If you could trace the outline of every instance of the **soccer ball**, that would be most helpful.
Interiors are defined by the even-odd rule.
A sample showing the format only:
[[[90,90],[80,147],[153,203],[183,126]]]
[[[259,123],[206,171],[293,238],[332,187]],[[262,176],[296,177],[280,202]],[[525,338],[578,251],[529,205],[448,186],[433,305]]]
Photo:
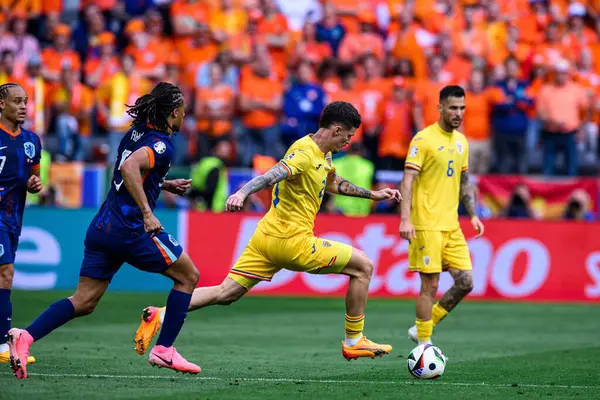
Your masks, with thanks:
[[[416,378],[425,379],[434,379],[440,377],[444,372],[446,364],[446,361],[440,349],[430,344],[421,344],[411,351],[407,359],[408,372]]]

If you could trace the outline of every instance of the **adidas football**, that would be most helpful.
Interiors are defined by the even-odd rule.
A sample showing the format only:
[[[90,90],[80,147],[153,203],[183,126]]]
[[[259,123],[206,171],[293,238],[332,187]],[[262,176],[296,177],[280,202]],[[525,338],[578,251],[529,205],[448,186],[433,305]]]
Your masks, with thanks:
[[[408,370],[415,378],[424,379],[434,379],[440,377],[444,372],[446,364],[445,358],[440,349],[430,344],[423,344],[414,348],[410,353],[407,360]]]

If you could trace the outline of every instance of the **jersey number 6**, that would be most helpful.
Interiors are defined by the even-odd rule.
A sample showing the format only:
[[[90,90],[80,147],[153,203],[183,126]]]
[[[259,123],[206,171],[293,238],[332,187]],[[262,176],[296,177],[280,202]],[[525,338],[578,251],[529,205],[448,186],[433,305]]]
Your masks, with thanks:
[[[449,161],[448,162],[447,176],[449,177],[452,177],[454,174],[454,168],[453,170],[452,165],[454,161],[455,160],[451,160]]]

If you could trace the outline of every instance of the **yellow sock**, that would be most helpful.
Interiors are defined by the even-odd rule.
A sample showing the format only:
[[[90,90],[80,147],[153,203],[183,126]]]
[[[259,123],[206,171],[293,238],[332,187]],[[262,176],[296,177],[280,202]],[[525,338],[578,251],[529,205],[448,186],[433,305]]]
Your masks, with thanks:
[[[433,321],[429,320],[425,321],[417,319],[416,321],[417,333],[419,343],[424,342],[428,342],[431,338],[433,330]]]
[[[442,307],[439,303],[437,303],[433,305],[432,310],[432,316],[433,326],[435,326],[443,319],[448,315],[448,311]]]
[[[345,326],[346,338],[351,339],[357,339],[361,337],[364,326],[364,319],[365,317],[364,314],[359,316],[353,317],[354,316],[345,315]]]

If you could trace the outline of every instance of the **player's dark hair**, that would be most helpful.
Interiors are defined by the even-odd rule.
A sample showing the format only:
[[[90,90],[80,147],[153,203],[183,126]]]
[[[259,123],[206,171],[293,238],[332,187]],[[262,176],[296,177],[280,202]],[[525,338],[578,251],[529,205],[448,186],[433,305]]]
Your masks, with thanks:
[[[465,92],[463,88],[459,86],[455,85],[445,86],[440,92],[439,95],[439,101],[440,103],[445,100],[446,100],[450,97],[454,97],[458,98],[465,97]]]
[[[172,111],[183,104],[184,98],[182,91],[178,87],[166,82],[160,82],[155,86],[151,92],[137,99],[134,105],[125,105],[129,108],[127,112],[134,120],[131,125],[150,124],[162,131],[167,132],[170,127],[168,122],[168,118]]]
[[[334,124],[340,124],[346,129],[354,128],[358,129],[361,124],[361,116],[355,107],[351,103],[340,101],[336,101],[327,105],[324,109],[321,115],[319,125],[320,128],[329,128]]]
[[[8,97],[9,90],[16,87],[20,87],[20,85],[16,83],[9,83],[11,82],[0,85],[0,100],[6,100]],[[4,111],[2,110],[4,109],[0,108],[0,112]]]

